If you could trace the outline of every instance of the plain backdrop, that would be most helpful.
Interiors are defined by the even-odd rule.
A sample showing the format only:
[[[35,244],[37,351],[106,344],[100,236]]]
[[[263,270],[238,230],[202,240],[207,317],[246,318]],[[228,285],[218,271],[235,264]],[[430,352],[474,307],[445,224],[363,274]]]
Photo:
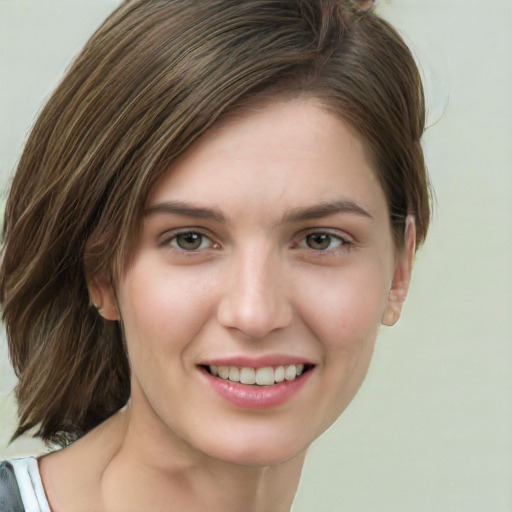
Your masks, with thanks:
[[[412,286],[402,319],[396,327],[382,330],[367,380],[351,405],[334,426],[311,448],[294,508],[295,512],[512,512],[512,0],[381,0],[378,12],[393,23],[410,43],[425,74],[430,126],[423,141],[436,196],[435,214],[429,239],[418,255]],[[28,131],[39,109],[91,32],[118,3],[113,0],[0,0],[0,188],[5,191]],[[0,458],[41,453],[45,447],[27,437],[7,446],[15,424],[15,408],[12,390],[15,383],[3,337],[0,342]]]

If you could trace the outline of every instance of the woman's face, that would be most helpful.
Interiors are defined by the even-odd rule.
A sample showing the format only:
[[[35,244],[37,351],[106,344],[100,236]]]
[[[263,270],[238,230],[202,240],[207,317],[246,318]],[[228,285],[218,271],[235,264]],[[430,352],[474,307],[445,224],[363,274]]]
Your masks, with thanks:
[[[312,441],[328,428],[351,401],[367,371],[380,323],[396,322],[407,287],[412,253],[395,254],[385,196],[366,157],[361,141],[342,121],[313,102],[289,101],[276,103],[245,115],[211,130],[186,152],[156,184],[147,204],[141,240],[115,293],[100,286],[105,317],[122,320],[132,371],[132,409],[137,421],[189,450],[223,460],[250,465],[277,464],[303,452]]]

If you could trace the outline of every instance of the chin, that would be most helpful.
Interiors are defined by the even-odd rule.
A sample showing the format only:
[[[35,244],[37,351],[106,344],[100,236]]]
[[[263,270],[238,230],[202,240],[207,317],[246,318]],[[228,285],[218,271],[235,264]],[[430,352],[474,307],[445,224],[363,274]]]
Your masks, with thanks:
[[[305,457],[306,449],[301,451],[265,450],[264,449],[258,450],[251,448],[243,450],[236,451],[228,450],[219,454],[219,459],[231,464],[254,468],[275,467],[286,463],[294,459]]]
[[[308,447],[314,439],[305,439],[304,433],[295,436],[289,431],[272,432],[270,428],[260,427],[248,428],[240,427],[215,437],[214,443],[204,450],[212,457],[233,464],[252,467],[262,467],[275,466],[285,463],[291,459],[304,457]]]

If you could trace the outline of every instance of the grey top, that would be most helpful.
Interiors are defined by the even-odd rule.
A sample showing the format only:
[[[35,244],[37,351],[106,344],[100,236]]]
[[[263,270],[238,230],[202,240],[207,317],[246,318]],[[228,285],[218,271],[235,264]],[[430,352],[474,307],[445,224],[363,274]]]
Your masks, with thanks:
[[[27,458],[11,459],[7,461],[13,468],[19,490],[23,503],[26,512],[51,512],[44,490],[39,471],[38,462],[36,458],[32,457],[25,457]]]

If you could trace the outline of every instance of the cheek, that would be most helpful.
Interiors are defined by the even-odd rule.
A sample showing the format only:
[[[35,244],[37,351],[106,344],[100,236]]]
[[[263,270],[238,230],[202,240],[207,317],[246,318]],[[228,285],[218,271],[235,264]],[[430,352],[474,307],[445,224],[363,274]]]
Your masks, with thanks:
[[[358,391],[366,375],[371,359],[387,295],[386,276],[375,267],[364,265],[354,265],[348,268],[319,273],[303,280],[301,316],[308,329],[316,339],[322,354],[321,366],[318,373],[318,378],[323,392],[315,399],[319,414],[306,420],[319,434],[334,422],[346,408]]]
[[[304,315],[310,325],[316,332],[320,332],[325,343],[337,347],[349,345],[358,340],[364,340],[369,334],[377,332],[385,307],[388,293],[387,278],[380,268],[373,269],[370,265],[360,265],[312,275],[309,279],[304,281],[301,292]]]
[[[310,293],[308,299],[303,301],[303,318],[322,346],[325,375],[331,389],[337,390],[340,401],[344,407],[356,392],[365,376],[371,359],[376,338],[379,330],[388,292],[386,276],[376,267],[362,265],[334,272],[314,280],[318,286],[323,282],[324,286],[317,287],[314,295]]]
[[[120,299],[126,337],[129,345],[134,342],[143,343],[146,348],[152,345],[158,345],[159,349],[183,348],[182,344],[191,339],[209,317],[215,286],[211,287],[211,278],[198,271],[175,271],[171,268],[165,268],[148,265],[144,269],[139,268],[127,276]]]

